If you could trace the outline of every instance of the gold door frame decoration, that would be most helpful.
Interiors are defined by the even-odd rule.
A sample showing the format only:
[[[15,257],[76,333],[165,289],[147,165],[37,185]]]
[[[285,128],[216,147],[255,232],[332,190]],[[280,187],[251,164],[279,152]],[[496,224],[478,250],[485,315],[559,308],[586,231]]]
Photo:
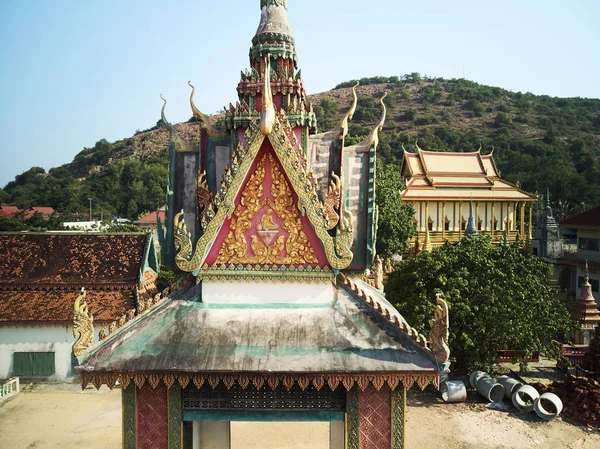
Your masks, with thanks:
[[[241,200],[235,209],[229,226],[230,230],[225,239],[216,259],[215,264],[258,264],[295,265],[318,264],[319,262],[305,232],[300,212],[295,203],[293,193],[273,154],[269,153],[262,156],[248,182],[242,191]],[[270,192],[265,192],[264,181],[269,170],[272,178]],[[280,225],[273,220],[276,216]]]

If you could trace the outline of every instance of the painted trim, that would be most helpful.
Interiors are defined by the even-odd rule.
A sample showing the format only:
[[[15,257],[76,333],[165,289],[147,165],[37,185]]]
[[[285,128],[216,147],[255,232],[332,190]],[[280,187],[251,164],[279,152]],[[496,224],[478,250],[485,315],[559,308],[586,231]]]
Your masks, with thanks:
[[[358,388],[356,386],[347,392],[346,419],[346,449],[360,449],[360,413],[359,409],[360,393]]]
[[[329,412],[321,411],[317,412],[309,411],[271,411],[241,410],[221,411],[213,410],[211,411],[183,411],[183,421],[207,421],[220,422],[225,421],[229,422],[233,421],[254,422],[344,422],[344,412]]]
[[[391,392],[392,396],[392,449],[405,449],[405,440],[406,404],[406,389],[398,389]]]
[[[168,449],[182,449],[183,438],[182,401],[182,396],[181,387],[175,383],[167,390],[168,400]]]
[[[136,388],[134,383],[131,383],[127,388],[122,388],[122,433],[123,449],[136,449]]]

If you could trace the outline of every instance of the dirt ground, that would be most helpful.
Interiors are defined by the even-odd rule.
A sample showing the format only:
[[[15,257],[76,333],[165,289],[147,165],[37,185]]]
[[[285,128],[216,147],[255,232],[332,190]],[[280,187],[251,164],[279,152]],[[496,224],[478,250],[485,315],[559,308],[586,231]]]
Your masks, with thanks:
[[[542,422],[533,414],[519,413],[508,404],[505,410],[492,410],[485,404],[477,402],[477,397],[469,397],[469,402],[461,404],[443,404],[434,393],[422,393],[412,390],[408,396],[407,431],[407,449],[414,449],[526,448],[573,449],[600,449],[600,433],[567,423],[561,419],[548,423]],[[104,387],[99,391],[88,389],[82,392],[77,385],[37,385],[0,405],[0,449],[117,449],[121,448],[121,390],[110,391]],[[286,423],[235,423],[232,427],[232,449],[328,449],[328,424]]]

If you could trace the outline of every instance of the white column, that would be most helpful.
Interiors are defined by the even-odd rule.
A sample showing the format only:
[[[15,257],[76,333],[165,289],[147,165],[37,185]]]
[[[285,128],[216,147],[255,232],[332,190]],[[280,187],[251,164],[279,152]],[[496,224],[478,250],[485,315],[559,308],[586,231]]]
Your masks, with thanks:
[[[345,422],[330,422],[330,449],[345,449]]]
[[[230,422],[226,421],[219,422],[207,421],[193,421],[193,449],[230,449],[231,445],[230,430]]]

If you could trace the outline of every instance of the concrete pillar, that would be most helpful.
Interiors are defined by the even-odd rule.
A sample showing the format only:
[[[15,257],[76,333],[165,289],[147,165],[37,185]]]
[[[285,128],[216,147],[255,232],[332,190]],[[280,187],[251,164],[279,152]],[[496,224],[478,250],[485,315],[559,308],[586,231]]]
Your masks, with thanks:
[[[230,449],[231,445],[230,421],[221,421],[217,422],[211,421],[194,421],[193,426],[193,449]]]
[[[330,422],[330,449],[345,449],[345,422]]]

